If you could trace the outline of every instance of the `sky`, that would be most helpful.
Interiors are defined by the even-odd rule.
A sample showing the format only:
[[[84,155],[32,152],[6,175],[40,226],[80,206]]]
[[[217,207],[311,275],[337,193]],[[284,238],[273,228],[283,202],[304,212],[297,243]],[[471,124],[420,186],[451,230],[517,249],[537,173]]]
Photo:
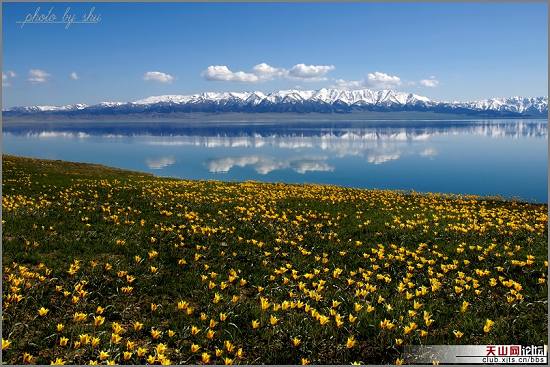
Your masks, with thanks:
[[[155,95],[200,93],[207,91],[271,91],[283,89],[318,89],[323,87],[389,89],[415,93],[437,100],[469,100],[520,95],[525,96],[546,96],[548,85],[548,12],[546,3],[416,3],[279,4],[99,3],[64,4],[60,3],[3,3],[3,108],[26,105],[55,105],[109,101],[131,101]],[[64,14],[74,15],[79,21],[93,10],[86,23],[63,23]]]

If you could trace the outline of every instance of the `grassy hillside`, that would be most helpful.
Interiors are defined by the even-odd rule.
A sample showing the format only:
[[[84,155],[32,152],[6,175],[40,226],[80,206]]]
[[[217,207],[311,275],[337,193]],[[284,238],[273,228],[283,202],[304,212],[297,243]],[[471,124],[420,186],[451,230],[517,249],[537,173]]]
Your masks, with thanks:
[[[173,180],[99,166],[3,156],[2,238],[3,242],[3,363],[197,364],[202,363],[231,364],[370,363],[398,363],[404,344],[547,344],[547,206],[486,198],[349,189],[332,186]]]

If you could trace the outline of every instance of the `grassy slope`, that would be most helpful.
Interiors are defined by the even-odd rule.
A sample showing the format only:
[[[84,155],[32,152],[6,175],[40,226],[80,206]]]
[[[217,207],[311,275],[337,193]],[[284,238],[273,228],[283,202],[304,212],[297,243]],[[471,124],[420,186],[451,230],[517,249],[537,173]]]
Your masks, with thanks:
[[[303,357],[314,363],[382,363],[395,361],[402,347],[395,339],[402,339],[404,344],[547,344],[547,262],[547,206],[470,197],[406,194],[397,192],[346,189],[332,186],[237,183],[160,179],[153,176],[92,165],[3,156],[3,338],[12,342],[3,354],[3,362],[21,363],[25,351],[33,356],[32,363],[49,363],[57,358],[77,364],[97,360],[101,349],[118,363],[145,363],[148,355],[159,355],[153,348],[161,342],[169,348],[155,362],[200,363],[202,351],[211,354],[210,362],[223,363],[228,356],[236,363],[300,363]],[[100,338],[100,345],[73,346],[83,333]],[[93,327],[97,305],[104,307],[105,324]],[[123,325],[120,345],[112,339],[112,322]],[[132,355],[125,361],[122,352],[127,349],[126,340],[136,341]],[[212,340],[206,337],[210,319],[217,320]],[[179,300],[189,301],[192,313],[176,308]],[[380,322],[386,318],[396,324],[392,330],[381,329]],[[74,322],[74,312],[86,313],[87,321]],[[269,299],[269,309],[261,311],[260,296]],[[486,319],[496,322],[488,333],[482,330]],[[151,327],[163,332],[158,340],[150,336]],[[358,342],[351,349],[345,346],[350,335]],[[223,347],[227,339],[237,347],[231,352]],[[38,316],[37,311],[42,306],[50,310],[45,317]],[[143,331],[133,330],[135,320],[144,323]],[[148,348],[144,357],[137,356],[136,347]],[[416,323],[416,330],[406,334],[403,327]],[[69,346],[59,346],[60,337],[69,337]],[[251,320],[260,320],[260,329],[252,329]],[[290,344],[295,336],[302,341],[297,348]],[[189,351],[192,344],[202,346],[198,353]],[[190,332],[193,324],[201,330],[196,336]],[[470,303],[466,312],[459,311],[464,301]],[[224,349],[223,356],[215,357],[215,348]],[[465,334],[458,340],[453,333],[455,329]],[[278,317],[276,325],[270,325],[270,315]],[[328,316],[328,324],[320,325],[321,316]],[[61,333],[55,329],[58,323],[66,325]],[[229,317],[220,322],[220,311]],[[344,322],[337,326],[338,314]],[[242,347],[242,357],[234,355]],[[160,305],[152,312],[151,303]]]

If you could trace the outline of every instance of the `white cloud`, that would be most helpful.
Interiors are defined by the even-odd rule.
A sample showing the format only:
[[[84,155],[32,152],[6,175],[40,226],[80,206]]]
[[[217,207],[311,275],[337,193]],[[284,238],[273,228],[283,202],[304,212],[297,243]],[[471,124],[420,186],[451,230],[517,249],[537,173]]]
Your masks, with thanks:
[[[411,86],[417,85],[417,82],[413,81],[402,81],[400,77],[377,71],[377,72],[367,74],[367,77],[361,80],[350,80],[338,79],[334,80],[334,87],[348,89],[358,89],[362,88],[381,89],[393,89],[402,85]],[[436,87],[439,85],[439,81],[433,76],[428,77],[430,78],[418,81],[419,84],[425,87]]]
[[[4,87],[10,86],[11,84],[9,81],[9,79],[13,78],[17,75],[12,71],[7,71],[6,73],[2,72],[2,86]]]
[[[335,87],[339,88],[348,89],[358,89],[366,87],[364,80],[350,80],[338,79],[336,80],[335,81]]]
[[[254,66],[252,70],[255,75],[264,80],[269,80],[280,77],[285,77],[289,72],[283,68],[277,68],[270,65],[266,63],[261,63]]]
[[[308,80],[315,81],[326,80],[325,75],[336,68],[332,65],[314,65],[296,64],[288,71],[288,75],[290,78]]]
[[[163,157],[152,159],[154,158],[147,158],[145,162],[148,168],[153,169],[161,169],[171,165],[175,163],[176,161],[174,157],[172,156],[166,156],[168,157]]]
[[[373,73],[368,73],[366,78],[359,80],[352,80],[336,79],[334,82],[334,86],[338,88],[351,89],[369,88],[376,89],[391,89],[400,86],[402,83],[401,79],[397,76],[393,76],[382,72],[375,72]]]
[[[208,80],[213,81],[224,81],[247,82],[255,82],[259,81],[259,77],[254,74],[241,71],[234,72],[230,70],[227,66],[223,65],[212,65],[207,68],[201,75]]]
[[[382,89],[388,89],[396,87],[401,85],[401,80],[398,76],[394,76],[381,72],[367,73],[367,77],[365,80],[366,85],[370,87]]]
[[[28,78],[27,80],[32,83],[42,83],[46,82],[51,75],[48,73],[42,70],[38,69],[31,69],[28,74]]]
[[[69,75],[70,79],[74,80],[78,80],[79,78],[78,74],[75,72],[71,72]]]
[[[421,80],[419,82],[422,86],[429,87],[436,87],[439,85],[439,81],[433,76],[430,76],[430,78]]]
[[[254,66],[250,72],[240,71],[232,71],[228,66],[222,65],[210,65],[201,75],[206,79],[212,81],[220,81],[243,82],[252,83],[276,79],[284,78],[296,80],[313,81],[327,80],[325,76],[329,71],[334,70],[334,66],[330,65],[314,65],[296,64],[290,69],[281,68],[275,67],[264,62]]]
[[[162,83],[170,83],[172,82],[174,78],[172,75],[165,73],[157,71],[149,71],[144,74],[143,79],[146,81],[154,81]]]

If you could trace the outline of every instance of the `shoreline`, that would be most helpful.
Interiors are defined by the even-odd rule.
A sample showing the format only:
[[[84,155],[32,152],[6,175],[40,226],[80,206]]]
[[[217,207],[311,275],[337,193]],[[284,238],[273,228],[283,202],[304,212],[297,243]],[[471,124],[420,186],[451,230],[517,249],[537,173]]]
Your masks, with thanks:
[[[132,175],[147,176],[155,179],[175,181],[186,181],[200,183],[214,182],[222,184],[242,184],[251,183],[269,185],[283,185],[303,187],[324,187],[344,189],[364,191],[374,191],[400,193],[408,195],[436,196],[440,198],[457,199],[467,198],[468,199],[474,199],[477,201],[492,201],[527,204],[534,205],[548,205],[548,202],[542,202],[530,201],[517,197],[507,197],[499,195],[484,195],[463,193],[441,192],[428,192],[416,191],[413,189],[395,189],[373,188],[348,186],[340,184],[332,184],[309,182],[293,182],[271,181],[245,180],[234,180],[200,179],[191,179],[182,177],[168,176],[162,176],[152,173],[144,171],[139,171],[118,167],[89,162],[70,161],[58,159],[48,159],[37,157],[16,155],[3,153],[2,160],[12,158],[33,161],[44,162],[48,162],[82,168],[95,168]]]

